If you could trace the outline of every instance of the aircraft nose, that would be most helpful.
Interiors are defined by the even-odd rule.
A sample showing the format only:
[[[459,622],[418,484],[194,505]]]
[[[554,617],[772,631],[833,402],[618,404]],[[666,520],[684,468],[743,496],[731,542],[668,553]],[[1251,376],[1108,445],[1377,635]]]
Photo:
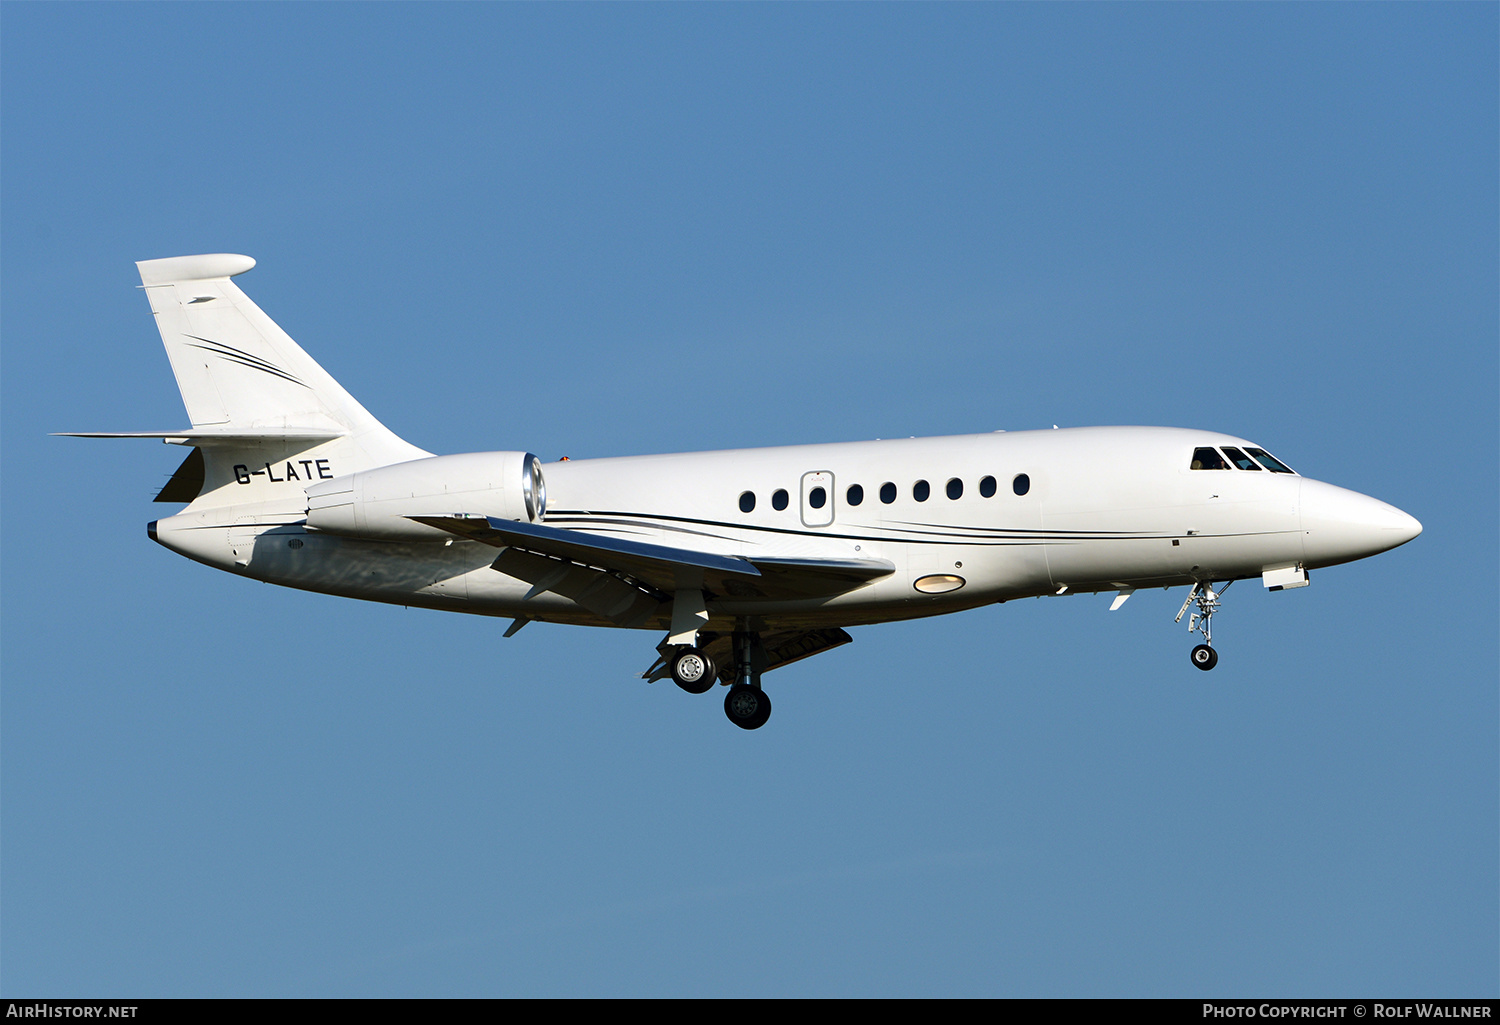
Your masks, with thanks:
[[[1333,565],[1371,556],[1394,548],[1415,538],[1422,532],[1422,526],[1416,519],[1398,508],[1365,495],[1318,481],[1304,479],[1301,488],[1301,509],[1306,565],[1310,568]]]

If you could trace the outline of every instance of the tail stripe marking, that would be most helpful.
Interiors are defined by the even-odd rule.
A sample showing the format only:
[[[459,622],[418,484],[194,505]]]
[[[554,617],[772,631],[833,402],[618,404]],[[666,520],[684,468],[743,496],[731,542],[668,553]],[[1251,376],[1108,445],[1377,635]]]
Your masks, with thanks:
[[[207,344],[202,345],[188,344],[192,347],[208,351],[225,359],[282,378],[305,388],[310,387],[302,381],[266,360],[223,343],[193,335],[188,334],[184,336]]]

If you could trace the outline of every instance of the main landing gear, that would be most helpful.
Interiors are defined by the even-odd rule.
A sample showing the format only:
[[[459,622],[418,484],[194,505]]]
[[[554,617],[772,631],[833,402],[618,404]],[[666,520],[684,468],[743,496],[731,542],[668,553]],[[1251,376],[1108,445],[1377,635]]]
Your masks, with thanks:
[[[1200,632],[1205,642],[1193,648],[1190,656],[1193,666],[1204,671],[1212,670],[1218,662],[1218,654],[1211,645],[1211,618],[1220,606],[1222,596],[1234,581],[1228,581],[1218,592],[1214,591],[1212,582],[1201,582],[1194,585],[1177,616],[1175,622],[1180,622],[1190,605],[1197,604],[1189,620],[1189,632]]]
[[[698,694],[705,693],[713,687],[717,677],[717,667],[710,657],[699,648],[693,646],[679,647],[668,659],[668,667],[673,681],[681,688],[689,693]]]
[[[732,634],[733,680],[724,703],[725,713],[731,722],[743,729],[757,729],[766,723],[771,713],[771,700],[760,687],[760,677],[768,660],[758,632],[738,629]],[[702,648],[698,647],[699,640],[695,631],[685,635],[669,636],[658,649],[661,655],[656,664],[644,676],[653,680],[669,675],[678,686],[689,693],[702,694],[712,689],[719,676],[719,670],[713,658]],[[705,647],[711,646],[713,635],[709,635]]]
[[[734,632],[732,640],[736,671],[736,682],[731,686],[724,703],[726,715],[731,722],[743,729],[754,730],[764,725],[771,715],[771,701],[760,687],[760,675],[767,659],[758,633],[740,630]]]
[[[726,714],[731,722],[743,729],[750,730],[757,729],[768,721],[771,711],[771,703],[768,695],[757,686],[737,683],[730,688],[724,704]]]

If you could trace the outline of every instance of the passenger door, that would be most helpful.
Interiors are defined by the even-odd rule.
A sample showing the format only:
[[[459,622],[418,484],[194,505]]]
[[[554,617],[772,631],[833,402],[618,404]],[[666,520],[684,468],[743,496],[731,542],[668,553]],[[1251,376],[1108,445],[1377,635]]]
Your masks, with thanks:
[[[804,525],[810,527],[821,527],[830,525],[834,519],[834,478],[831,472],[823,471],[807,472],[802,476],[801,489],[801,517]]]

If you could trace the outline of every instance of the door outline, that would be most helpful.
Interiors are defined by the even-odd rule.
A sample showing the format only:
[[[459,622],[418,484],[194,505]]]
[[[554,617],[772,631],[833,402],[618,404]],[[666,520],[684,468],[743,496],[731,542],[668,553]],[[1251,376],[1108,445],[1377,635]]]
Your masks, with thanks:
[[[835,500],[834,477],[832,471],[810,471],[802,475],[801,484],[800,506],[802,523],[808,527],[825,527],[833,524],[835,516],[834,511]],[[818,488],[822,488],[826,499],[822,508],[815,508],[809,503],[812,492]]]

